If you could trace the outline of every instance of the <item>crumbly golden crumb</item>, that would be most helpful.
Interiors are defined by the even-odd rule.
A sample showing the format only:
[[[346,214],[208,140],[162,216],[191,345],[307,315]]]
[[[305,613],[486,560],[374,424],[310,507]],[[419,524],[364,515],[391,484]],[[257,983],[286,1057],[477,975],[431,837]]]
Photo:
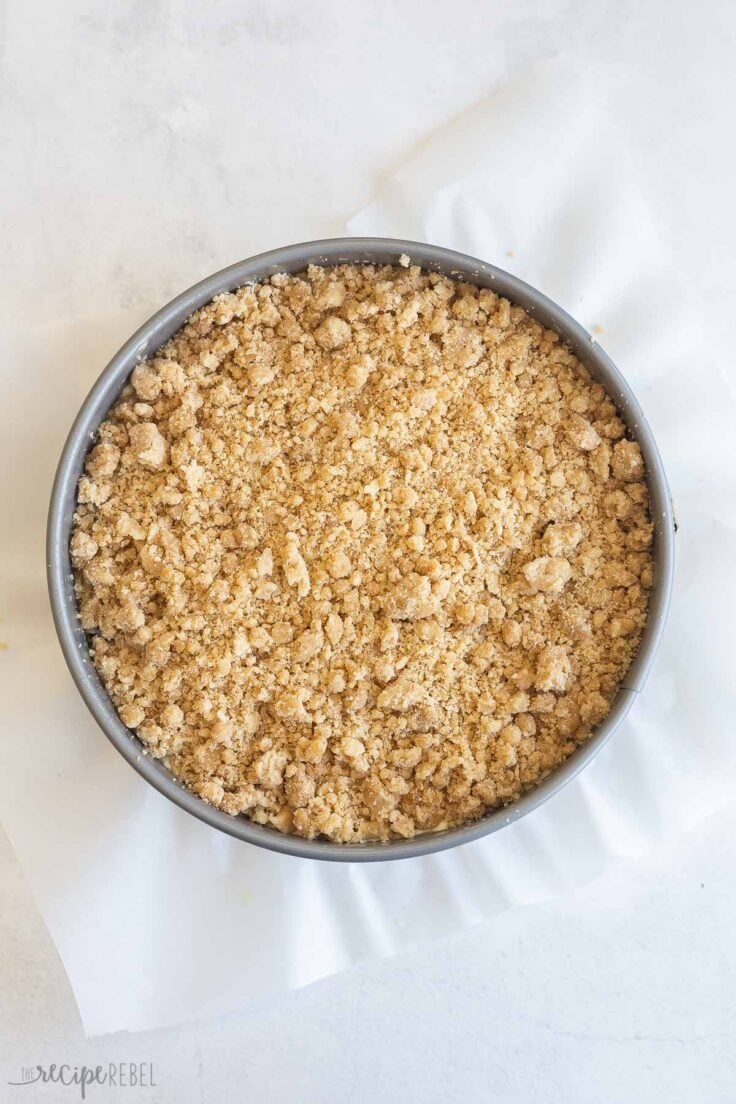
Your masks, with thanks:
[[[287,832],[344,842],[401,837],[460,824],[517,798],[560,764],[605,716],[635,654],[645,621],[652,578],[652,531],[642,457],[608,397],[558,337],[494,292],[423,272],[403,256],[399,267],[316,267],[219,296],[193,316],[154,358],[139,365],[99,432],[80,482],[71,549],[80,614],[97,668],[125,724],[196,793],[215,806]]]

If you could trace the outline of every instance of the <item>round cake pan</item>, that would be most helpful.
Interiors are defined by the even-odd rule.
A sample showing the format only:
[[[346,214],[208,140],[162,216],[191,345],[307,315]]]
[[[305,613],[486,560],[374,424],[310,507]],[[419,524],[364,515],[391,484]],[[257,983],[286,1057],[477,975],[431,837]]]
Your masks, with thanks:
[[[47,533],[47,576],[53,618],[65,660],[87,706],[108,739],[137,772],[166,797],[203,822],[248,843],[300,857],[338,861],[378,861],[419,856],[468,843],[516,821],[552,797],[592,759],[620,725],[643,686],[662,633],[670,598],[674,559],[674,520],[668,485],[653,435],[628,384],[598,343],[575,320],[542,293],[495,266],[444,248],[410,241],[376,238],[339,238],[286,246],[242,261],[204,279],[163,307],[127,341],[106,367],[82,405],[64,446],[52,490]],[[185,788],[162,762],[147,754],[135,734],[123,725],[92,663],[87,640],[78,619],[69,549],[78,480],[98,427],[118,397],[136,364],[154,354],[183,324],[191,314],[217,295],[281,272],[298,273],[311,264],[326,266],[341,264],[398,264],[403,253],[422,268],[493,290],[521,307],[546,327],[558,332],[595,379],[606,388],[644,456],[655,531],[655,578],[645,630],[636,657],[607,717],[580,748],[536,787],[510,805],[492,811],[466,826],[420,835],[410,840],[344,845],[322,840],[307,840],[256,824],[243,816],[233,817],[211,806]]]

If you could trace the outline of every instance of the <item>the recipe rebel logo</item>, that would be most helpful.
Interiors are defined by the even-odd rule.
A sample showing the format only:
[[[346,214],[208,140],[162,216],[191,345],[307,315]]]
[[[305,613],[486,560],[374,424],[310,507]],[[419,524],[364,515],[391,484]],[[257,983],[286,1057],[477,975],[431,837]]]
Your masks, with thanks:
[[[81,1100],[87,1099],[87,1091],[90,1087],[99,1086],[146,1089],[156,1087],[153,1063],[117,1062],[92,1067],[64,1063],[45,1066],[39,1064],[21,1067],[19,1078],[8,1080],[7,1085],[20,1087],[36,1084],[52,1084],[77,1089]]]

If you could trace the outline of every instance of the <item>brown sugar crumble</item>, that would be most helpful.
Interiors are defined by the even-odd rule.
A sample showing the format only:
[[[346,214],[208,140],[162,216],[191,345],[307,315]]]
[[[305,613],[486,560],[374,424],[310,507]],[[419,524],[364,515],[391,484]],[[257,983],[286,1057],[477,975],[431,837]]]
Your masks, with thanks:
[[[287,832],[346,843],[402,837],[461,824],[520,796],[566,759],[606,715],[638,648],[652,582],[652,530],[642,458],[610,399],[557,336],[495,293],[420,270],[402,256],[400,266],[313,267],[219,296],[197,312],[151,360],[141,363],[102,426],[80,482],[71,549],[81,621],[89,635],[92,658],[122,720],[188,787],[214,806]]]

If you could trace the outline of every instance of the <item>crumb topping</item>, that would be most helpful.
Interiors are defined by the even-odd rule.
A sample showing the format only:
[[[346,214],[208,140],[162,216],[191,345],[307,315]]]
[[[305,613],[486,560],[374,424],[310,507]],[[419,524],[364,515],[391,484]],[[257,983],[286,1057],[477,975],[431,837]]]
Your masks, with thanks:
[[[226,811],[289,832],[347,843],[403,837],[460,824],[519,797],[568,757],[606,715],[635,653],[644,626],[652,577],[652,530],[642,457],[609,398],[557,336],[495,293],[425,272],[402,256],[399,267],[316,267],[219,296],[195,314],[151,360],[140,363],[100,430],[80,481],[71,549],[80,616],[96,666],[123,722],[201,798]]]

